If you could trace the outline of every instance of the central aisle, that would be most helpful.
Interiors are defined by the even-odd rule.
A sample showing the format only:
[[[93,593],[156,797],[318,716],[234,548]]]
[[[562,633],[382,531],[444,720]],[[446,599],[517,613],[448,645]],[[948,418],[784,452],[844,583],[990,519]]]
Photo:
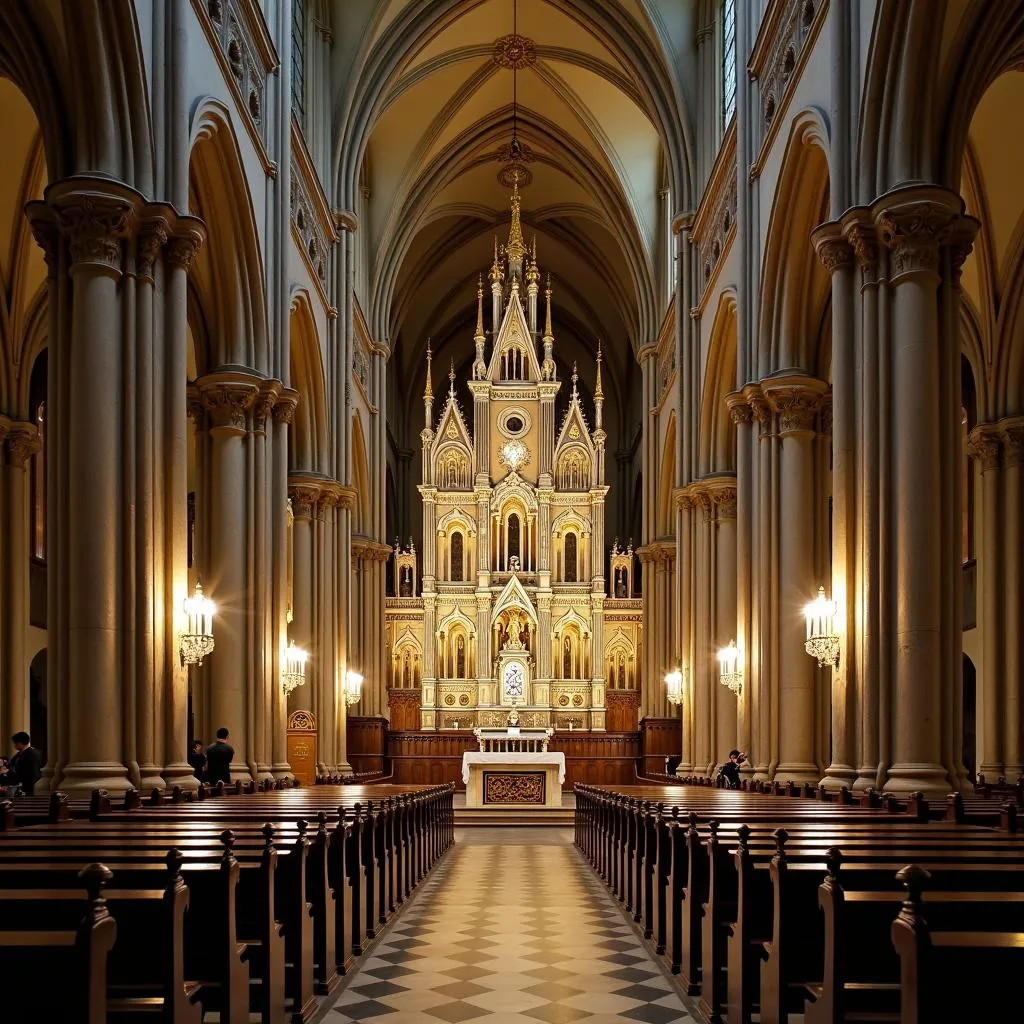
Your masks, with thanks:
[[[544,828],[503,829],[459,829],[456,843],[353,978],[329,1016],[331,1024],[382,1019],[391,1024],[476,1021],[497,1024],[586,1021],[597,1024],[615,1021],[692,1022],[675,992],[605,888],[574,849],[571,830]]]

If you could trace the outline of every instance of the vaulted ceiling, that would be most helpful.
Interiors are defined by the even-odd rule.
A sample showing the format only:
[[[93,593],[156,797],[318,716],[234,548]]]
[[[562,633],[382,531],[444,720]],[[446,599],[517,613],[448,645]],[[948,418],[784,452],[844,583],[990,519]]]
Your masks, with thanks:
[[[666,270],[670,216],[685,205],[685,140],[680,56],[690,40],[689,4],[674,0],[479,0],[335,0],[335,52],[348,62],[348,84],[339,104],[339,138],[352,152],[339,155],[341,190],[347,161],[363,196],[362,230],[372,263],[364,309],[374,337],[388,340],[405,398],[412,399],[422,383],[423,354],[428,335],[445,368],[451,355],[458,367],[471,357],[477,277],[491,265],[493,237],[507,238],[510,188],[499,180],[502,150],[513,138],[513,73],[499,41],[515,31],[529,42],[516,74],[516,135],[529,153],[527,183],[520,183],[526,239],[536,235],[540,267],[553,278],[556,358],[565,368],[578,358],[583,375],[590,376],[598,337],[605,339],[607,386],[623,387],[634,350],[655,337],[665,309],[656,281]]]

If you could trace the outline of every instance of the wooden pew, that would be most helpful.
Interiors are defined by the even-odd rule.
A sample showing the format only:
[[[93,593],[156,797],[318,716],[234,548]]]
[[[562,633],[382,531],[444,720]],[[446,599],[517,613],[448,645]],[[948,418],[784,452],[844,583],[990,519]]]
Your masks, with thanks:
[[[73,899],[69,908],[75,922],[47,929],[17,927],[0,929],[0,990],[5,1011],[14,1020],[58,1020],[66,1024],[107,1024],[107,958],[116,940],[117,928],[103,897],[103,887],[111,878],[111,872],[102,864],[90,864],[77,874],[76,883],[85,887],[86,897]],[[63,984],[45,984],[50,977],[63,979]],[[31,923],[32,913],[28,912],[20,925]]]

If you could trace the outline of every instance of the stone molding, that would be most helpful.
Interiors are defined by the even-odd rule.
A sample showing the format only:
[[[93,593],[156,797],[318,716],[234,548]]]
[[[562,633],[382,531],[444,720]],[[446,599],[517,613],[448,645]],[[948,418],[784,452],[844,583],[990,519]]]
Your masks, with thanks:
[[[393,554],[393,548],[389,545],[380,543],[371,539],[363,537],[353,537],[351,550],[353,558],[371,562],[386,562]]]
[[[675,561],[676,553],[675,540],[662,540],[653,542],[636,549],[636,554],[642,563],[654,563],[661,564]]]
[[[725,395],[725,401],[733,424],[750,424],[753,419],[754,411],[745,394],[741,390]]]

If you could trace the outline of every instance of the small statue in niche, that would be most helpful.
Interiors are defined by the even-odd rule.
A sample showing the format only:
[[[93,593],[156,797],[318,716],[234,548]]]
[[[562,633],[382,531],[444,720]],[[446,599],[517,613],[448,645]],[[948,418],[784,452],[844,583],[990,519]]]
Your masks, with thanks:
[[[521,572],[521,561],[518,555],[512,555],[509,559],[509,572],[513,573],[517,573]]]
[[[400,597],[413,597],[412,571],[409,567],[403,567],[400,580]]]
[[[615,594],[616,598],[623,599],[627,597],[625,571],[622,569],[618,569],[616,573],[616,587]]]
[[[518,708],[514,706],[511,711],[508,717],[508,727],[518,727],[520,723],[520,718]]]

